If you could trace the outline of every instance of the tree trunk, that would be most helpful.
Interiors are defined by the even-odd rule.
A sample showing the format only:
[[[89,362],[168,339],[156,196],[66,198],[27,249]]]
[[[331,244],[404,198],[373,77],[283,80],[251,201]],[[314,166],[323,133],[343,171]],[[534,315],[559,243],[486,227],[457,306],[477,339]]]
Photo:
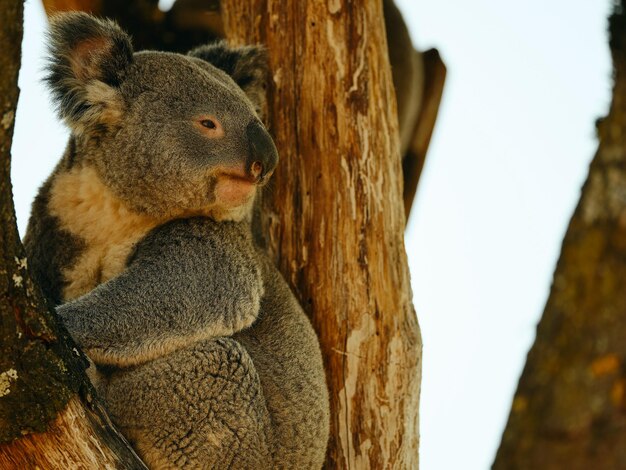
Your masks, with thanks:
[[[598,124],[599,148],[590,168],[580,201],[565,236],[550,295],[514,399],[510,416],[494,465],[494,469],[626,469],[626,296],[624,290],[626,283],[626,19],[622,6],[611,18],[611,46],[615,70],[613,100],[609,115]]]
[[[269,92],[270,124],[282,159],[263,199],[262,223],[266,246],[313,321],[321,341],[331,398],[331,436],[327,461],[328,468],[418,468],[418,411],[421,365],[421,340],[412,301],[403,237],[405,220],[402,197],[402,177],[397,118],[380,1],[282,2],[271,0],[226,0],[222,11],[227,38],[236,43],[264,43],[268,48],[272,73]]]
[[[123,438],[114,430],[102,409],[91,397],[92,389],[84,373],[86,361],[78,352],[65,332],[58,327],[52,314],[47,309],[38,288],[33,283],[28,272],[27,261],[17,232],[10,180],[10,151],[18,93],[17,82],[21,50],[23,5],[21,0],[7,0],[0,9],[0,130],[0,417],[0,469],[63,468],[70,462],[72,468],[145,468]]]

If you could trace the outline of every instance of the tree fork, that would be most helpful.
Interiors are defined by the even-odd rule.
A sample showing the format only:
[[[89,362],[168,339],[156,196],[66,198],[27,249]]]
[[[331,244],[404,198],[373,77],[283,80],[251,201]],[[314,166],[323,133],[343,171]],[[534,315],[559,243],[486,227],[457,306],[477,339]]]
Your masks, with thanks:
[[[221,3],[226,35],[233,44],[262,43],[268,47],[271,75],[269,90],[270,126],[282,159],[262,201],[262,224],[266,247],[310,316],[321,341],[331,398],[331,432],[327,468],[418,468],[418,408],[421,373],[421,339],[413,305],[403,238],[405,219],[402,195],[402,174],[395,100],[391,79],[381,1],[340,2],[256,0],[228,0]]]

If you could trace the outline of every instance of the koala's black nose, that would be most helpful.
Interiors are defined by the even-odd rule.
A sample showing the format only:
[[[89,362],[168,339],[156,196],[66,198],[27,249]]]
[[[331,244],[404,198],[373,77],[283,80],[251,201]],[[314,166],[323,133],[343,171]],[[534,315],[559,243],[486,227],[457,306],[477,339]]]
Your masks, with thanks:
[[[255,180],[262,181],[273,172],[278,162],[278,153],[274,143],[271,137],[267,131],[259,121],[253,121],[247,125],[246,129],[249,145],[249,150],[246,162],[246,170]]]

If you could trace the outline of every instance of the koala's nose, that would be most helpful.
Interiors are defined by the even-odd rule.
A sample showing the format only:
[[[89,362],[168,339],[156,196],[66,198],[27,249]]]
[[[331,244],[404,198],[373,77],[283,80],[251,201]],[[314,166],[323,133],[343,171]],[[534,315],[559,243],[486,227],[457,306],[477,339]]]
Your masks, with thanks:
[[[260,122],[256,121],[252,121],[248,125],[246,129],[249,145],[249,150],[246,162],[246,171],[257,181],[262,181],[273,172],[278,162],[278,153],[274,143],[270,135]]]

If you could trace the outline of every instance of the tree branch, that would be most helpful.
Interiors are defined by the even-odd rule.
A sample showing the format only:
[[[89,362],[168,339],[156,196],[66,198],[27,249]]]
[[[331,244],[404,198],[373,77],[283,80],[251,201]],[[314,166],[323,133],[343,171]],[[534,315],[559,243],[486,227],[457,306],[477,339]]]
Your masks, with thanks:
[[[407,152],[403,157],[403,169],[404,185],[403,196],[406,218],[408,220],[421,174],[423,169],[430,142],[437,118],[442,97],[447,71],[445,65],[436,49],[430,49],[422,54],[424,70],[423,96],[419,113]]]

